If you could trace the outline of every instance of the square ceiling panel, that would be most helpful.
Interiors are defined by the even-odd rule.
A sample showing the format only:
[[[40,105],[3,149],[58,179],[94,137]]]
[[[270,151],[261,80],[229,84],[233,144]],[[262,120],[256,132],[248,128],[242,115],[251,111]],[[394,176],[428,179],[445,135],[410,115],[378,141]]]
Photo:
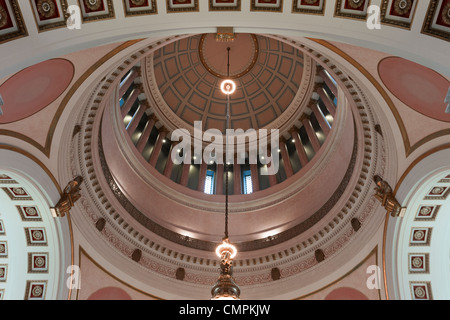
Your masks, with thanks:
[[[83,21],[92,21],[106,19],[114,18],[115,16],[112,0],[78,0],[80,7]]]
[[[418,0],[383,0],[381,7],[381,22],[384,24],[410,29],[413,19]]]
[[[67,0],[30,0],[31,6],[39,32],[50,30],[57,28],[66,27],[66,19],[65,15],[68,7]]]
[[[335,15],[337,17],[339,17],[365,20],[367,16],[367,11],[369,4],[370,0],[336,0]]]
[[[24,299],[27,300],[45,300],[46,291],[47,287],[47,282],[46,280],[42,281],[36,280],[27,280],[26,290]]]
[[[182,12],[186,12],[195,11],[193,12],[199,11],[199,4],[198,0],[167,0],[167,12],[169,13]]]
[[[8,1],[4,0],[0,0],[0,43],[6,42],[12,40],[29,35],[28,34],[22,15],[19,5],[17,0],[12,0]]]
[[[422,30],[422,33],[440,38],[444,40],[449,41],[450,37],[450,0],[431,0],[428,9]]]

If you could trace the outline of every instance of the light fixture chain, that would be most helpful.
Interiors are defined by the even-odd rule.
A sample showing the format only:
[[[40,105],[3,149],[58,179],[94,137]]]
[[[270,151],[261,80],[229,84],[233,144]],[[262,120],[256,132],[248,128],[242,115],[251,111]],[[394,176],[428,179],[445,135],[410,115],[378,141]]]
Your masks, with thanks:
[[[229,163],[227,157],[225,157],[225,190],[226,188],[225,195],[226,199],[225,200],[225,237],[227,240],[229,236],[228,231],[228,215],[229,207],[228,209],[229,187]],[[225,149],[227,155],[228,145],[228,130],[230,127],[230,94],[227,94],[227,102],[226,121],[227,123],[225,136],[226,134],[226,145]],[[230,52],[231,48],[227,46],[227,75],[229,79],[230,59]]]

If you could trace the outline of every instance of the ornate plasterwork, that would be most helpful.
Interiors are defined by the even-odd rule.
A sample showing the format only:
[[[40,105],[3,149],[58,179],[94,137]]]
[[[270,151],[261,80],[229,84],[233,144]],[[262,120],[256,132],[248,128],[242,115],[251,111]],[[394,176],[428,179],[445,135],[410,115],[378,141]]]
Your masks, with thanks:
[[[407,28],[409,29],[411,27],[418,2],[417,0],[383,0],[381,7],[381,22],[389,25]]]
[[[366,20],[367,16],[367,11],[370,0],[337,0],[336,2],[334,15],[337,17]]]
[[[241,0],[224,1],[210,0],[209,1],[209,10],[212,11],[240,11],[241,9]]]
[[[124,4],[124,6],[125,16],[130,17],[140,15],[156,14],[158,13],[156,0],[147,0],[149,1],[141,0],[123,0]]]
[[[274,12],[282,12],[283,10],[283,0],[276,0],[272,1],[262,0],[251,0],[251,5],[250,10],[253,11]]]
[[[199,0],[186,0],[182,1],[170,0],[166,0],[166,4],[167,10],[168,13],[185,12],[192,12],[199,11]]]
[[[363,93],[352,80],[325,56],[299,43],[282,38],[281,41],[288,41],[325,66],[348,92],[356,116],[355,120],[362,131],[357,133],[362,148],[359,152],[356,168],[359,173],[352,176],[351,187],[347,201],[333,217],[327,217],[326,224],[315,233],[303,238],[293,239],[285,250],[275,249],[272,254],[268,248],[267,255],[247,259],[243,258],[237,261],[236,279],[248,285],[271,281],[270,270],[275,267],[279,268],[282,276],[287,277],[297,275],[301,272],[318,266],[318,262],[313,260],[315,250],[321,247],[325,255],[325,260],[343,250],[358,233],[350,227],[350,220],[356,216],[363,223],[359,233],[364,232],[365,222],[371,219],[376,208],[375,201],[371,197],[373,186],[371,177],[375,174],[383,175],[385,163],[383,142],[379,135],[374,131],[375,121],[368,102]],[[180,266],[186,269],[185,281],[190,281],[197,284],[209,284],[215,278],[216,268],[216,261],[204,256],[201,252],[185,254],[167,245],[161,245],[151,233],[143,234],[128,223],[121,213],[121,208],[113,206],[106,194],[110,195],[110,191],[101,189],[105,182],[93,152],[98,144],[92,144],[99,128],[99,119],[104,107],[102,100],[108,90],[114,90],[118,78],[146,54],[150,54],[155,47],[151,46],[136,53],[116,70],[112,71],[95,89],[84,112],[79,119],[82,127],[81,133],[73,138],[70,151],[71,159],[70,166],[72,175],[82,174],[86,182],[86,190],[82,190],[84,196],[81,202],[81,211],[92,224],[92,232],[99,233],[94,225],[100,217],[106,219],[106,224],[101,233],[104,240],[117,251],[128,257],[138,247],[144,254],[139,264],[145,269],[152,265],[152,270],[166,277],[175,277],[176,269]],[[160,41],[155,46],[162,46],[165,41]],[[190,237],[185,237],[184,241],[191,241]],[[141,262],[152,261],[151,265]],[[171,37],[167,42],[174,41]]]
[[[78,0],[79,5],[81,9],[82,18],[84,22],[91,21],[95,21],[99,20],[115,18],[114,6],[112,0]]]

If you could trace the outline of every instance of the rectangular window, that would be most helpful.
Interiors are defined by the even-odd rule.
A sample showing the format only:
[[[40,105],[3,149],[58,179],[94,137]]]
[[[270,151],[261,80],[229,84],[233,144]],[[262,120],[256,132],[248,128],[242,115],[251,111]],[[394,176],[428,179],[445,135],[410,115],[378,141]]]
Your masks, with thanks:
[[[211,170],[207,170],[206,175],[204,190],[204,193],[209,194],[214,194],[214,171]]]
[[[336,87],[337,85],[337,84],[335,80],[327,70],[324,70],[325,73],[328,77],[333,83]]]
[[[122,78],[120,82],[119,87],[122,87],[124,83],[129,77],[133,72],[133,69],[130,69]]]
[[[251,170],[246,170],[244,171],[243,172],[243,188],[244,194],[250,194],[253,192],[252,179],[251,174]]]

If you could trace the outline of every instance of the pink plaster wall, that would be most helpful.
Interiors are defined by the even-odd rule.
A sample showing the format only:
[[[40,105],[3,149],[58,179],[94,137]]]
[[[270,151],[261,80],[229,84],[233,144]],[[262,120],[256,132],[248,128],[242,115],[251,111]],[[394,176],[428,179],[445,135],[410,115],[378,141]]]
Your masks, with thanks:
[[[89,68],[106,54],[121,44],[115,43],[84,50],[66,55],[59,58],[69,61],[74,67],[73,77],[65,90],[53,101],[39,111],[19,120],[12,123],[4,124],[0,123],[0,130],[7,130],[11,132],[17,132],[34,141],[38,144],[44,147],[46,143],[48,133],[53,123],[54,118],[62,104],[63,101],[70,89]],[[3,78],[0,82],[3,81],[2,86],[15,76]],[[7,109],[8,95],[2,95],[5,101],[5,105],[3,109]],[[58,136],[55,136],[56,142],[58,146]],[[21,90],[19,87],[17,90]],[[39,97],[34,97],[39,99]]]
[[[377,81],[390,97],[395,106],[395,109],[398,111],[400,120],[403,124],[406,130],[409,143],[412,147],[423,139],[441,130],[448,130],[449,126],[448,122],[438,121],[416,111],[399,100],[385,85],[380,77],[378,70],[380,61],[392,56],[383,52],[337,42],[330,42],[335,46],[350,56],[363,68],[368,71],[373,78]],[[443,102],[445,95],[441,97],[442,102]],[[450,77],[445,79],[450,82]],[[441,110],[443,114],[445,109]]]

